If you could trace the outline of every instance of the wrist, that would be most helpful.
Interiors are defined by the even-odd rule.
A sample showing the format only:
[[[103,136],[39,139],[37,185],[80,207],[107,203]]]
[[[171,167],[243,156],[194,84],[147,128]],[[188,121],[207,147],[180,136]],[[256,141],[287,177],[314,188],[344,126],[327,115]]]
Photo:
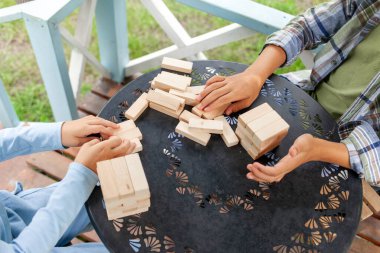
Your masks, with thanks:
[[[254,72],[247,69],[243,73],[250,84],[253,84],[257,87],[255,88],[261,89],[265,82],[266,78],[264,76]]]

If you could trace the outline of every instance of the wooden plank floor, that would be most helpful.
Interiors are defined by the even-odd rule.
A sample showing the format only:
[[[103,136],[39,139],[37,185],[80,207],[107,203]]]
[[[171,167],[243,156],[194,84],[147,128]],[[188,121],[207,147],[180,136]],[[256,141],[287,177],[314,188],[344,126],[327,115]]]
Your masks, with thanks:
[[[25,188],[43,187],[62,179],[66,173],[70,162],[74,159],[78,151],[78,147],[65,150],[45,152],[16,158],[0,163],[0,189],[12,190],[16,181],[22,182]],[[380,215],[374,215],[361,222],[356,236],[348,253],[380,253]],[[78,111],[82,117],[91,114],[96,115],[109,98],[117,93],[123,86],[106,79],[101,79],[87,96],[78,104]],[[72,242],[73,244],[87,242],[98,242],[100,240],[94,230],[76,237]],[[125,80],[124,83],[126,83],[131,80]]]

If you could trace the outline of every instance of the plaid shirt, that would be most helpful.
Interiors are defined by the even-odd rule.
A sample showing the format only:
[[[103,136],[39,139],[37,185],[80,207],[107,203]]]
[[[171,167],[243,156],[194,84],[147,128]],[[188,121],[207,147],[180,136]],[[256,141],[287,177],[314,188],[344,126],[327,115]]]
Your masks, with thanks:
[[[343,62],[349,54],[380,22],[380,0],[334,0],[310,9],[303,14],[295,18],[285,27],[269,36],[265,45],[271,44],[279,46],[285,50],[287,57],[285,65],[290,65],[297,57],[301,51],[314,49],[322,44],[326,44],[317,53],[314,60],[315,64],[311,72],[309,82],[302,82],[302,88],[313,91],[317,85]],[[380,185],[380,83],[380,69],[361,94],[356,98],[354,102],[338,121],[341,142],[345,144],[349,152],[351,168],[373,185]]]

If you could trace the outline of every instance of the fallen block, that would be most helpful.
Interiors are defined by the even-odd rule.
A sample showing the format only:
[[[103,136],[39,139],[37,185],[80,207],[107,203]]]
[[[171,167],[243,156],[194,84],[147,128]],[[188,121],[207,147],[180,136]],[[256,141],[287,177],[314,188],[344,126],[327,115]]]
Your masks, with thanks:
[[[186,105],[194,106],[198,104],[199,103],[196,99],[197,95],[194,94],[189,92],[182,92],[174,89],[170,89],[169,92],[169,93],[184,99]]]
[[[227,105],[223,105],[218,108],[215,109],[215,110],[207,112],[204,112],[202,115],[203,118],[208,119],[213,119],[224,114],[224,112],[228,107],[231,104],[225,104]]]
[[[192,118],[196,118],[200,119],[200,117],[186,110],[184,110],[179,117],[180,120],[185,122],[188,123],[189,123],[189,119]]]
[[[178,119],[182,112],[184,108],[184,105],[182,105],[179,109],[175,110],[177,111],[171,110],[165,107],[155,103],[151,102],[150,104],[149,102],[149,107],[155,110],[167,115]]]
[[[206,85],[200,85],[198,86],[193,86],[187,87],[186,92],[188,92],[192,93],[196,95],[198,95],[204,90],[205,86]]]
[[[222,134],[223,132],[223,122],[212,120],[199,119],[195,118],[190,118],[189,121],[189,130],[200,132],[218,134]]]
[[[144,111],[148,108],[147,93],[143,93],[131,106],[128,110],[124,113],[125,117],[131,120],[136,121]]]
[[[191,62],[185,61],[167,57],[163,57],[163,60],[161,66],[163,68],[179,72],[190,74],[192,71],[193,63]]]
[[[192,113],[198,116],[198,117],[202,117],[202,116],[204,112],[205,111],[201,110],[196,106],[195,105],[192,109]]]
[[[159,105],[167,108],[171,110],[176,111],[183,105],[185,104],[185,100],[176,96],[161,90],[157,89],[153,90],[148,91],[147,99],[148,101]]]
[[[220,116],[213,119],[223,123],[223,132],[221,135],[221,136],[227,147],[231,147],[237,145],[239,142],[239,140],[232,128],[224,116]]]
[[[200,144],[204,146],[206,146],[209,141],[211,137],[211,134],[194,131],[190,130],[188,124],[184,122],[180,121],[175,130],[178,133]]]

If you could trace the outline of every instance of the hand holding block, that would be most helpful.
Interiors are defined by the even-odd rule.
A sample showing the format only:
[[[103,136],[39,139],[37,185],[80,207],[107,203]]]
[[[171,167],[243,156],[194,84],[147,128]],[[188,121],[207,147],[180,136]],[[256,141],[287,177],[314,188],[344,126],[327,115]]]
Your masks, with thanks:
[[[190,130],[187,123],[180,121],[175,130],[178,133],[200,144],[204,146],[206,146],[211,137],[211,134],[194,131]]]
[[[191,62],[175,59],[167,57],[164,57],[162,62],[161,67],[167,69],[176,71],[190,74],[192,71],[193,63]]]
[[[147,95],[147,93],[143,93],[132,105],[124,114],[126,118],[136,121],[139,116],[145,111],[148,106]]]
[[[147,98],[148,101],[159,105],[167,108],[171,110],[176,111],[183,105],[185,104],[185,100],[174,95],[168,93],[164,91],[157,89],[153,90],[149,90]]]
[[[223,133],[223,122],[212,120],[206,120],[202,119],[190,118],[189,121],[189,130],[200,132],[208,133],[221,134]]]
[[[213,119],[224,114],[224,112],[230,104],[226,104],[221,106],[220,107],[215,109],[215,110],[208,112],[204,112],[202,116],[204,118],[209,119]]]
[[[180,116],[179,118],[180,120],[185,122],[188,123],[189,123],[189,119],[191,118],[195,118],[200,119],[200,117],[186,110],[184,110]]]
[[[217,117],[213,120],[221,121],[223,124],[223,132],[221,136],[227,147],[231,147],[236,145],[239,143],[239,139],[238,138],[224,116],[221,116]]]

